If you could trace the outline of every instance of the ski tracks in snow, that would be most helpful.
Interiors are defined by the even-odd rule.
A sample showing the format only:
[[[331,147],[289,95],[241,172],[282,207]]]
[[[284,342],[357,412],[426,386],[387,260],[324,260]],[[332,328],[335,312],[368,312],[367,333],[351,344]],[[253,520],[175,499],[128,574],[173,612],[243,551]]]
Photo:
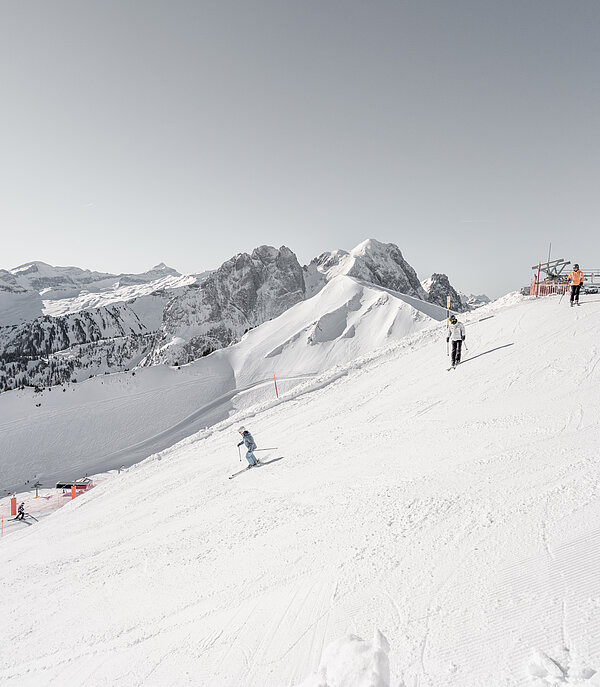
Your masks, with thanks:
[[[304,678],[309,666],[316,670],[328,632],[329,617],[336,584],[334,570],[324,570],[316,575],[303,575],[273,589],[264,591],[236,608],[227,609],[203,618],[201,625],[206,629],[214,627],[200,642],[202,673],[212,677],[206,679],[206,687],[217,683],[232,686],[242,684],[246,687],[279,687],[283,684],[294,684]],[[288,673],[282,683],[282,672]]]

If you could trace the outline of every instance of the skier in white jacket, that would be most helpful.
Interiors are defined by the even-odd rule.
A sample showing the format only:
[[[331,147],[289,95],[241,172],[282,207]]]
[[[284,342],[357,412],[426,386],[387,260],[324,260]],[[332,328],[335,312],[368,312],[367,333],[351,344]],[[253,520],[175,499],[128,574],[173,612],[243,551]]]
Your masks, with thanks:
[[[446,342],[452,341],[452,367],[456,367],[460,363],[461,357],[461,352],[462,344],[465,340],[465,329],[463,324],[457,320],[456,315],[451,315],[449,322]]]

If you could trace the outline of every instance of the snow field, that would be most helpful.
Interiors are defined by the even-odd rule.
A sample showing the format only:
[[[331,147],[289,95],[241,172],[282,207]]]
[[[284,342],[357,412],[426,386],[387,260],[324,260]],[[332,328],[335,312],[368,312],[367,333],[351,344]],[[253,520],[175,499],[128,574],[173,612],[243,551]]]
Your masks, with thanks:
[[[192,685],[230,687],[387,687],[400,687],[497,687],[563,684],[597,685],[600,666],[600,596],[595,565],[600,553],[600,478],[597,461],[600,304],[591,300],[575,311],[551,298],[493,305],[467,319],[468,356],[456,371],[446,372],[444,332],[426,331],[389,348],[297,386],[286,398],[252,407],[112,478],[35,526],[1,540],[0,581],[9,651],[0,653],[1,685]],[[277,446],[277,450],[260,454],[261,460],[282,459],[228,481],[227,476],[239,468],[236,428],[246,424],[260,446]],[[24,584],[14,585],[15,571],[28,571]]]
[[[0,488],[3,492],[19,490],[35,475],[47,486],[61,479],[69,479],[130,465],[228,417],[233,411],[274,398],[273,373],[277,374],[279,392],[285,392],[300,382],[405,336],[431,326],[432,320],[414,306],[439,314],[439,307],[417,301],[409,305],[405,297],[341,275],[329,283],[311,301],[303,301],[280,316],[246,333],[241,342],[178,369],[161,366],[139,369],[135,371],[96,377],[78,384],[48,389],[39,394],[27,389],[0,395]]]

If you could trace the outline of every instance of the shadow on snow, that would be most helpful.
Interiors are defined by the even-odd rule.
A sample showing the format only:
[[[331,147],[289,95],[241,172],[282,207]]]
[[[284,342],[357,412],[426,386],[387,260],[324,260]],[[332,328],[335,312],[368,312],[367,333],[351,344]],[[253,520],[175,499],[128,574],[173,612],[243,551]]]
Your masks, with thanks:
[[[461,360],[460,365],[462,365],[484,355],[488,354],[507,347],[513,346],[515,342],[507,344],[489,350],[468,358],[464,360]]]

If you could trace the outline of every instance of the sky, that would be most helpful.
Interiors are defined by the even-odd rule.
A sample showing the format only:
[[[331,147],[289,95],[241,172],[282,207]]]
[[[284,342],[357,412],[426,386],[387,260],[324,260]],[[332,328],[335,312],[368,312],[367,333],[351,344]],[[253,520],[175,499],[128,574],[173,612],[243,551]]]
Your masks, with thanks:
[[[583,268],[600,268],[600,78],[600,3],[595,0],[502,0],[412,0],[164,0],[70,0],[3,0],[0,27],[0,146],[0,268],[9,269],[32,260],[114,272],[140,272],[162,261],[186,273],[215,268],[231,256],[263,244],[290,246],[303,265],[324,251],[353,247],[368,237],[397,244],[422,280],[434,272],[447,273],[456,289],[496,297],[530,282],[531,266],[549,255],[579,262]]]

